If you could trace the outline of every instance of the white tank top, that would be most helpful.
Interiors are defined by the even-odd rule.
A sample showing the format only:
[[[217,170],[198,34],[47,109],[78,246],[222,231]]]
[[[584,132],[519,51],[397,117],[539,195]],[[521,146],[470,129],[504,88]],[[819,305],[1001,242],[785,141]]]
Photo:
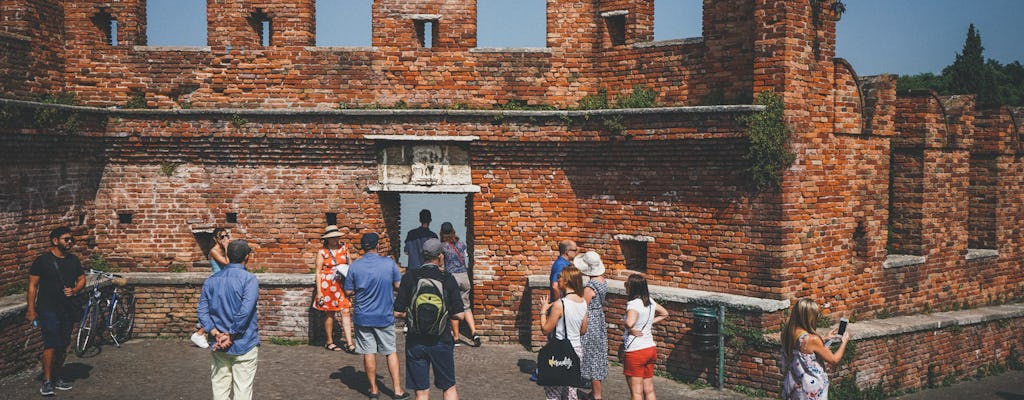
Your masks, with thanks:
[[[578,303],[567,299],[563,299],[563,314],[556,326],[556,339],[566,339],[566,334],[565,329],[568,329],[568,338],[574,347],[581,347],[581,336],[580,331],[583,321],[587,314],[587,304],[584,300]],[[564,327],[562,319],[565,320]]]

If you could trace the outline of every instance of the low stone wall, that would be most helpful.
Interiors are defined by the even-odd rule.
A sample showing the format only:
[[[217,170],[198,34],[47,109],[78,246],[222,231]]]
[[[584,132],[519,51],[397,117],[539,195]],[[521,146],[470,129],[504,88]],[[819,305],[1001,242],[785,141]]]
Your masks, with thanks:
[[[828,370],[834,386],[851,378],[860,390],[881,388],[886,394],[948,383],[996,372],[1024,363],[1024,341],[1012,340],[1024,327],[1024,304],[1009,304],[958,311],[923,314],[851,323],[849,327],[853,339],[842,364]],[[685,379],[701,379],[713,384],[717,379],[717,353],[703,353],[696,350],[693,331],[694,307],[723,305],[727,308],[725,330],[728,334],[725,354],[724,383],[727,388],[744,387],[769,394],[778,394],[781,387],[779,332],[790,302],[674,288],[650,286],[651,295],[670,312],[670,317],[655,329],[659,355],[657,368]],[[614,352],[621,343],[622,333],[621,323],[626,302],[623,281],[609,279],[609,293],[605,305],[610,350],[609,359],[614,361]],[[548,276],[530,276],[528,297],[532,303],[529,329],[521,328],[525,345],[537,351],[546,341],[539,328],[540,296],[547,294]],[[825,335],[829,329],[822,329],[820,334]]]

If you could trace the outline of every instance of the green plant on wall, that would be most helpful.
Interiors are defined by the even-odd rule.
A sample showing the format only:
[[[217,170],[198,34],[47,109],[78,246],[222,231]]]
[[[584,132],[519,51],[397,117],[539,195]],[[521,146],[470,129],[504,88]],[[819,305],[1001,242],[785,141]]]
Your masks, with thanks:
[[[231,125],[236,129],[239,129],[248,123],[249,121],[245,119],[237,114],[233,114],[230,121]]]
[[[78,113],[50,107],[43,107],[35,109],[34,121],[37,128],[46,129],[55,129],[64,131],[70,133],[74,133],[78,132],[80,123]],[[62,93],[58,95],[46,95],[39,99],[39,102],[48,104],[69,105],[77,105],[74,95],[66,93]]]
[[[99,271],[112,272],[117,272],[118,268],[113,265],[104,257],[102,253],[93,253],[89,260],[86,261],[86,267],[95,270]]]
[[[166,162],[161,164],[161,173],[167,177],[173,176],[177,169],[181,165],[180,163]]]
[[[790,146],[792,131],[784,122],[784,106],[781,96],[772,92],[763,92],[757,97],[756,104],[766,107],[763,111],[750,115],[741,117],[739,121],[745,124],[750,143],[750,147],[745,159],[750,165],[746,171],[750,188],[756,192],[775,190],[781,189],[783,171],[795,161],[796,157]]]
[[[148,103],[144,93],[140,91],[133,91],[125,105],[125,109],[143,109],[148,108]]]

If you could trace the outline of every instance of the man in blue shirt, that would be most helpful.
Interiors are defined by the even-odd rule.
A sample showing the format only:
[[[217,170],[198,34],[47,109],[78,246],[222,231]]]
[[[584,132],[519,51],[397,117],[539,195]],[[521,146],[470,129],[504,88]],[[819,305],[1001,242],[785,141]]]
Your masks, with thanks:
[[[562,293],[556,284],[563,269],[571,264],[571,261],[578,252],[578,248],[575,242],[571,240],[564,240],[558,244],[559,256],[554,262],[551,268],[549,283],[550,289],[550,301],[554,302],[562,297]]]
[[[245,268],[252,250],[244,240],[233,240],[227,247],[228,264],[207,279],[203,285],[198,306],[198,318],[201,325],[214,340],[212,344],[211,379],[214,399],[251,399],[254,380],[256,372],[259,340],[256,308],[259,288],[257,278]]]
[[[405,252],[408,256],[408,261],[406,267],[408,273],[419,269],[423,262],[421,255],[422,247],[425,242],[430,239],[437,239],[438,235],[429,229],[429,225],[432,220],[431,211],[424,209],[419,212],[419,219],[421,226],[408,232],[405,241]]]
[[[393,382],[395,399],[407,399],[411,396],[402,389],[399,371],[399,362],[396,350],[395,321],[393,309],[394,303],[394,290],[398,288],[401,278],[401,273],[396,263],[390,258],[379,255],[377,251],[380,236],[375,233],[367,233],[361,237],[361,248],[366,252],[363,256],[351,264],[344,286],[346,293],[353,302],[353,322],[355,326],[356,352],[363,355],[364,366],[370,384],[369,397],[373,399],[379,398],[379,389],[376,382],[376,353],[386,356],[388,370]]]

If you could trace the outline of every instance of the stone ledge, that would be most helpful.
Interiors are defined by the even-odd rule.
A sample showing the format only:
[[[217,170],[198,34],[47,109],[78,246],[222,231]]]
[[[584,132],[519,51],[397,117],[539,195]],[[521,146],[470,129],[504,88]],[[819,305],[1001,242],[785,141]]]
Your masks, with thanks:
[[[911,333],[932,331],[954,326],[972,325],[999,320],[1024,317],[1024,302],[1006,305],[985,307],[967,310],[913,315],[866,321],[850,324],[850,331],[852,339],[866,339]]]
[[[714,292],[650,285],[649,289],[652,297],[659,301],[706,306],[712,306],[723,305],[734,310],[761,312],[774,312],[790,308],[790,302],[786,300],[774,300]],[[530,275],[528,279],[529,288],[549,288],[549,277],[545,275]],[[609,293],[625,296],[624,281],[606,278]]]
[[[314,52],[375,52],[379,50],[376,47],[370,46],[305,46],[304,49],[305,51]]]
[[[995,249],[968,249],[967,253],[965,257],[966,260],[973,260],[978,259],[998,257],[1000,253]]]
[[[540,47],[479,47],[477,48],[472,48],[468,51],[471,53],[538,53],[551,54],[553,53],[550,48]]]
[[[211,46],[138,46],[138,45],[131,48],[135,51],[140,52],[211,52]]]
[[[367,186],[367,192],[407,192],[430,193],[479,193],[481,190],[480,186],[471,184],[463,185],[424,185],[402,184],[372,184]]]
[[[638,49],[643,48],[686,45],[695,44],[700,44],[704,42],[704,37],[695,37],[693,38],[673,39],[636,43],[631,46]]]
[[[892,254],[888,255],[883,263],[883,268],[886,269],[903,267],[922,264],[926,263],[926,258],[922,256]]]

